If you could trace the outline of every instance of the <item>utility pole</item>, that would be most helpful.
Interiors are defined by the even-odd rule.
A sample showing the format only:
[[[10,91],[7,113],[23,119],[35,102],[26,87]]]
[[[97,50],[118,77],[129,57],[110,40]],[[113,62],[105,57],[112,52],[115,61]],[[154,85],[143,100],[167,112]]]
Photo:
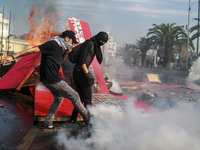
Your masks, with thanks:
[[[4,7],[3,5],[3,9],[2,22],[2,31],[1,44],[1,61],[2,59],[2,54],[3,56],[2,52],[3,40],[3,31],[4,19]]]
[[[10,32],[11,20],[11,11],[10,11],[9,24],[8,39],[8,51],[9,53],[9,49],[10,39]]]
[[[190,23],[190,14],[191,8],[190,4],[191,0],[189,0],[189,4],[188,17],[188,23],[187,27],[188,33],[187,44],[186,57],[186,69],[188,69],[188,56],[189,42],[189,37]]]

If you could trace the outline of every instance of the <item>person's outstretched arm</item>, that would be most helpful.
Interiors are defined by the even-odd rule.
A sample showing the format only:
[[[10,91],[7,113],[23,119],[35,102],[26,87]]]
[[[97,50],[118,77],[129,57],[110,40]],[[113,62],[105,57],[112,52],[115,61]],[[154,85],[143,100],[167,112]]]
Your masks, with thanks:
[[[12,56],[3,57],[1,61],[0,59],[0,64],[6,64],[10,62],[11,62],[17,58],[30,54],[40,52],[40,49],[38,47],[34,47],[29,49],[24,50],[12,55]]]

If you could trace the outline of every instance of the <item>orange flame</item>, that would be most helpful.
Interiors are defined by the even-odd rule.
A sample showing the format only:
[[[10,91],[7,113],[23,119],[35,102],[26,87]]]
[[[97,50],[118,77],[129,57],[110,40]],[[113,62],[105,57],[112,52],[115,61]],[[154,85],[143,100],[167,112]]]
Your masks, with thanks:
[[[42,17],[41,21],[39,25],[35,22],[35,17],[42,12],[44,11],[38,12],[35,6],[33,6],[32,10],[28,19],[30,22],[30,26],[31,28],[26,38],[27,38],[28,41],[30,46],[34,46],[42,44],[49,40],[51,37],[51,33],[55,31],[56,23],[56,18],[53,14],[49,13],[46,16]]]

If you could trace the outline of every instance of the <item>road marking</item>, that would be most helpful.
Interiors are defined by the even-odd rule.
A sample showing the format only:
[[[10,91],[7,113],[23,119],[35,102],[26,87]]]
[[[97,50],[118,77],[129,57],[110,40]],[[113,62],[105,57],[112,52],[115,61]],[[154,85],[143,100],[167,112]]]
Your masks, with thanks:
[[[30,130],[27,134],[23,139],[19,145],[18,145],[17,149],[20,150],[28,150],[29,147],[33,141],[39,130],[39,129],[35,127],[31,129]]]

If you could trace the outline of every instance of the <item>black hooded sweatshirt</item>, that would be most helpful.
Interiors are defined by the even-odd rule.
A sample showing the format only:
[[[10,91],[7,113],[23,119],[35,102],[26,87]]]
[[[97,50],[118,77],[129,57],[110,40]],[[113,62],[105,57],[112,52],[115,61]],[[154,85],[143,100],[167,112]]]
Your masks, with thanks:
[[[88,40],[87,40],[81,45],[80,50],[81,48],[81,53],[77,63],[74,67],[74,69],[81,69],[81,65],[86,64],[87,68],[90,66],[93,60],[95,55],[96,55],[97,59],[100,65],[102,63],[103,59],[103,57],[100,46],[101,46],[104,44],[99,41],[101,40],[105,42],[109,41],[108,40],[108,36],[106,32],[99,32],[99,33]]]

